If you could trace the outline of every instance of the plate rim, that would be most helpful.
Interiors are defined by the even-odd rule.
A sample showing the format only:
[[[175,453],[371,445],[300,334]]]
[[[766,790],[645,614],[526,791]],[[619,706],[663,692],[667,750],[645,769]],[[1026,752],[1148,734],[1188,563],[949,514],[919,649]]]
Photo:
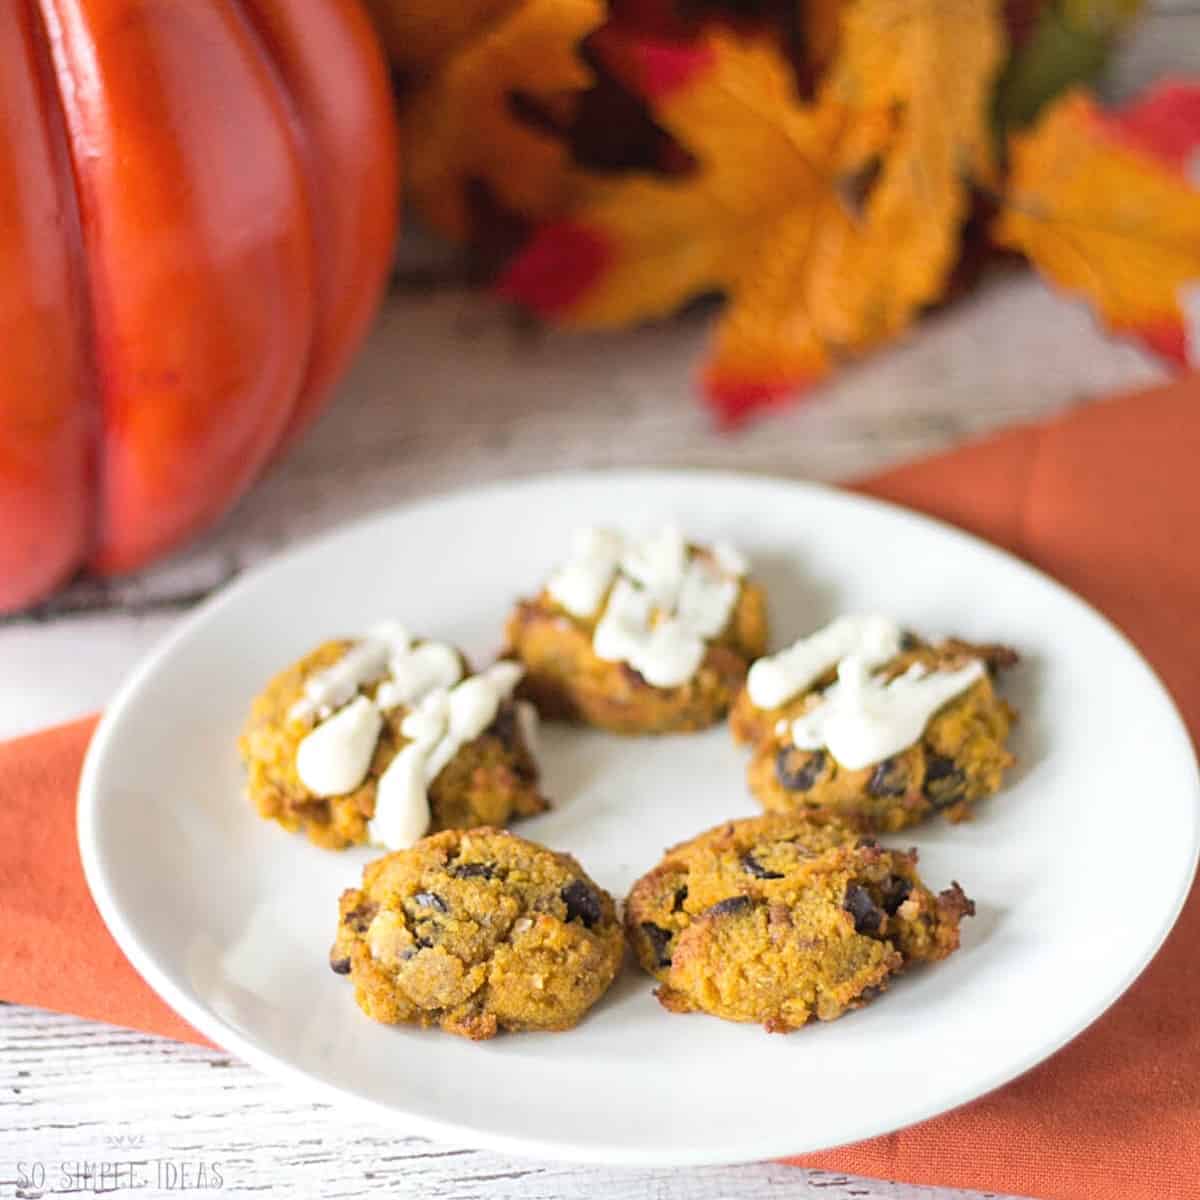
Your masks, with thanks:
[[[1094,1004],[1076,1027],[997,1072],[982,1085],[973,1084],[947,1101],[915,1105],[912,1117],[901,1124],[867,1120],[861,1133],[832,1145],[800,1147],[802,1133],[782,1145],[779,1138],[745,1139],[729,1151],[715,1146],[678,1150],[524,1135],[518,1136],[396,1108],[325,1079],[259,1045],[201,1002],[192,1000],[142,946],[115,897],[97,837],[104,760],[118,736],[124,714],[166,658],[215,612],[234,602],[261,578],[296,558],[317,552],[325,545],[450,499],[485,499],[491,493],[584,482],[612,485],[702,479],[717,485],[780,487],[850,502],[913,521],[936,534],[998,558],[1086,609],[1134,656],[1174,719],[1171,735],[1178,738],[1189,759],[1192,790],[1200,800],[1200,767],[1194,742],[1171,691],[1134,642],[1104,612],[1052,576],[1008,550],[937,517],[844,486],[765,473],[699,467],[572,468],[507,477],[465,487],[447,487],[401,503],[380,507],[306,538],[253,564],[190,611],[134,665],[104,709],[86,750],[77,792],[76,838],[87,887],[106,927],[133,968],[170,1008],[216,1045],[235,1053],[269,1077],[301,1085],[316,1100],[334,1101],[408,1135],[536,1160],[647,1168],[731,1165],[825,1152],[923,1123],[982,1098],[1029,1072],[1079,1037],[1124,996],[1152,962],[1176,924],[1192,888],[1200,860],[1200,813],[1194,816],[1188,869],[1169,913],[1150,944],[1113,990]]]

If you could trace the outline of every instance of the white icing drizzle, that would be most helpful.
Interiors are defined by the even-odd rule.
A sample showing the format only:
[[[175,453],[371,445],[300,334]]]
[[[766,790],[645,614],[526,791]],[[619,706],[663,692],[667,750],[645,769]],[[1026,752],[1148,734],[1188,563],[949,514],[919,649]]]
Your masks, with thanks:
[[[590,527],[577,530],[573,536],[571,556],[566,564],[551,577],[547,584],[547,590],[553,598],[575,617],[588,618],[597,611],[615,575],[624,550],[624,543],[620,535],[612,531]]]
[[[635,668],[654,687],[673,687],[688,682],[703,660],[706,640],[723,631],[735,606],[747,563],[734,547],[723,543],[714,548],[711,555],[690,556],[686,541],[678,528],[670,524],[648,538],[628,543],[614,532],[589,528],[575,533],[570,561],[551,577],[546,589],[566,610],[583,619],[593,616],[609,596],[593,635],[593,650],[604,661],[625,661]]]
[[[737,548],[727,541],[722,541],[712,546],[712,552],[718,564],[728,573],[739,577],[748,574],[750,567],[749,561]]]
[[[667,618],[651,625],[653,602],[650,594],[622,577],[614,586],[605,612],[594,633],[593,648],[597,656],[606,661],[624,661],[634,667],[652,686],[665,687],[678,686],[691,678],[701,663],[704,653],[704,637],[690,630],[677,618]]]
[[[382,677],[386,672],[389,656],[404,653],[411,645],[411,636],[405,627],[394,621],[377,623],[339,659],[328,667],[310,676],[304,683],[304,694],[289,710],[287,719],[310,724],[326,718],[353,699],[360,687]]]
[[[415,740],[400,750],[379,779],[376,792],[375,814],[368,824],[368,836],[372,844],[394,850],[411,847],[427,832],[431,818],[425,775],[425,759],[427,747]]]
[[[851,655],[840,662],[837,682],[823,693],[814,706],[791,723],[791,740],[800,749],[826,748],[841,765],[853,771],[877,763],[915,744],[932,715],[984,675],[984,664],[976,659],[955,670],[929,672],[922,664],[915,664],[903,674],[887,682],[871,675],[869,663],[861,656]]]
[[[715,637],[722,632],[736,603],[740,585],[739,579],[722,571],[717,563],[704,558],[694,558],[686,567],[679,590],[676,606],[676,617],[684,627],[705,638]]]
[[[377,788],[375,813],[367,828],[371,842],[393,850],[409,847],[426,832],[430,818],[428,789],[441,771],[465,745],[482,734],[494,721],[501,704],[510,697],[524,670],[518,663],[502,661],[448,689],[442,686],[428,692],[401,723],[401,732],[412,741],[403,748],[381,776]]]
[[[649,595],[654,605],[665,612],[671,612],[676,607],[688,559],[687,545],[680,530],[675,525],[666,525],[658,533],[627,546],[620,564],[623,573],[638,583]]]
[[[394,620],[385,620],[375,624],[368,629],[365,636],[370,639],[386,642],[389,646],[393,654],[402,653],[412,646],[413,638],[407,627]]]
[[[335,663],[305,680],[303,697],[289,710],[289,718],[316,722],[296,748],[296,772],[307,790],[317,797],[340,796],[359,787],[367,775],[384,722],[382,712],[401,706],[409,708],[400,730],[411,741],[401,749],[378,780],[375,815],[367,828],[372,842],[394,849],[410,846],[426,832],[430,819],[427,789],[438,774],[466,743],[479,736],[495,719],[500,704],[511,695],[524,670],[518,663],[499,662],[478,675],[464,679],[460,653],[443,642],[424,642],[416,645],[405,627],[390,622],[375,626]],[[361,687],[379,680],[374,699],[357,693]],[[529,716],[518,713],[522,730],[530,728]]]
[[[593,634],[593,648],[598,657],[607,661],[631,661],[641,648],[652,616],[653,604],[649,594],[625,579],[619,579],[613,587],[604,613]]]
[[[320,723],[299,743],[295,758],[297,774],[304,785],[314,796],[324,797],[344,794],[352,791],[361,784],[367,773],[383,723],[382,715],[370,697],[358,696],[328,719]]]
[[[304,695],[293,704],[287,715],[290,720],[308,722],[323,720],[354,698],[360,687],[385,674],[391,647],[387,641],[369,636],[354,644],[343,656],[330,666],[310,676],[304,683]]]
[[[758,660],[751,666],[747,680],[748,695],[753,704],[760,709],[770,709],[786,703],[807,688],[847,656],[855,655],[871,666],[880,665],[900,652],[903,631],[896,622],[878,615],[846,615],[838,618],[808,637],[799,640],[786,650]]]
[[[389,677],[379,687],[376,697],[376,704],[385,711],[402,705],[413,706],[432,690],[451,687],[462,679],[462,664],[460,654],[452,647],[442,642],[425,642],[417,646],[393,653],[389,662]]]

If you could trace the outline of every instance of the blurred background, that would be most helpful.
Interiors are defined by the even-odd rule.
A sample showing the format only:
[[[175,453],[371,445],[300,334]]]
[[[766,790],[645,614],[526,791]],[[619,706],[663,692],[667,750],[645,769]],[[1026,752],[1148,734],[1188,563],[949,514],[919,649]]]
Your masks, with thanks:
[[[56,31],[45,6],[28,0],[3,46],[9,142],[0,195],[11,216],[0,323],[12,352],[0,373],[0,734],[16,734],[103,704],[128,666],[190,607],[265,555],[352,518],[442,490],[548,470],[640,464],[717,466],[835,482],[1196,365],[1200,352],[1200,8],[1196,0],[962,0],[939,5],[880,0],[610,0],[478,0],[445,13],[404,0],[335,0],[290,8],[276,0],[242,0],[238,22],[206,25],[199,6],[139,4],[141,25],[128,37],[81,19]],[[89,54],[98,63],[91,94],[67,87]],[[23,102],[39,121],[17,126]]]

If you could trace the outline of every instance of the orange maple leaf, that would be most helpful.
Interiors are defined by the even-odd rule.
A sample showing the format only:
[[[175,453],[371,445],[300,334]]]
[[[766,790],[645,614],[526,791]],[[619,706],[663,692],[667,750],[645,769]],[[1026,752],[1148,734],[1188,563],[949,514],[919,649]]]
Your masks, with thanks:
[[[472,38],[460,44],[409,101],[405,114],[410,192],[430,224],[458,240],[469,235],[468,184],[474,180],[485,181],[497,198],[510,209],[536,219],[561,210],[574,179],[569,150],[562,139],[523,120],[512,106],[515,93],[530,97],[549,110],[567,104],[590,84],[593,75],[577,54],[578,43],[604,20],[604,0],[526,0]]]
[[[448,4],[417,3],[412,0],[367,0],[367,7],[393,64],[404,74],[420,74],[433,68],[457,49],[499,21],[520,4],[523,0],[461,0]]]
[[[1176,82],[1161,84],[1139,103],[1120,113],[1105,113],[1083,92],[1068,93],[1047,109],[1032,131],[1011,138],[1011,172],[1005,207],[993,230],[998,241],[1025,253],[1043,274],[1062,288],[1085,296],[1109,330],[1135,338],[1178,365],[1200,367],[1200,84]]]
[[[838,54],[813,104],[799,102],[788,65],[772,40],[745,40],[714,30],[690,48],[651,42],[639,43],[643,87],[656,119],[692,153],[699,168],[681,180],[635,175],[621,179],[592,179],[568,220],[544,226],[499,281],[500,292],[570,326],[612,326],[669,313],[695,294],[721,289],[729,298],[705,375],[707,389],[723,419],[734,422],[752,408],[822,378],[838,359],[894,338],[942,289],[957,254],[959,229],[968,205],[968,175],[990,173],[987,97],[1003,51],[997,0],[854,0],[844,6]]]
[[[814,78],[819,78],[833,61],[839,41],[843,10],[847,4],[847,0],[800,0],[800,21],[804,36],[805,56]]]

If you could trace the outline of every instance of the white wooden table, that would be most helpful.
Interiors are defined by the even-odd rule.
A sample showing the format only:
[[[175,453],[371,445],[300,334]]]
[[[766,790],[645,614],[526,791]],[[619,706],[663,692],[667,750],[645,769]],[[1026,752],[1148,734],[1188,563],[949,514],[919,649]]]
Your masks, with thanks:
[[[715,435],[689,384],[705,336],[700,316],[621,336],[573,337],[529,329],[485,301],[445,287],[432,291],[418,250],[407,255],[395,292],[338,402],[283,465],[213,535],[170,561],[116,585],[79,584],[37,613],[0,622],[0,739],[102,706],[131,664],[199,600],[250,564],[297,540],[367,512],[437,490],[568,466],[708,464],[819,480],[849,478],[1120,387],[1155,382],[1163,373],[1139,352],[1102,339],[1084,309],[1052,295],[1027,273],[996,275],[966,301],[925,321],[908,342],[847,372],[807,403],[733,436]],[[282,1195],[361,1196],[384,1190],[411,1197],[463,1198],[513,1196],[559,1200],[791,1197],[938,1200],[971,1195],[768,1165],[685,1171],[621,1171],[515,1161],[465,1147],[439,1146],[355,1121],[226,1055],[34,1009],[0,1006],[0,1196],[96,1192],[164,1194],[203,1183],[232,1193],[278,1189]],[[1116,88],[1127,93],[1170,69],[1200,71],[1200,2],[1161,0],[1118,64]]]

